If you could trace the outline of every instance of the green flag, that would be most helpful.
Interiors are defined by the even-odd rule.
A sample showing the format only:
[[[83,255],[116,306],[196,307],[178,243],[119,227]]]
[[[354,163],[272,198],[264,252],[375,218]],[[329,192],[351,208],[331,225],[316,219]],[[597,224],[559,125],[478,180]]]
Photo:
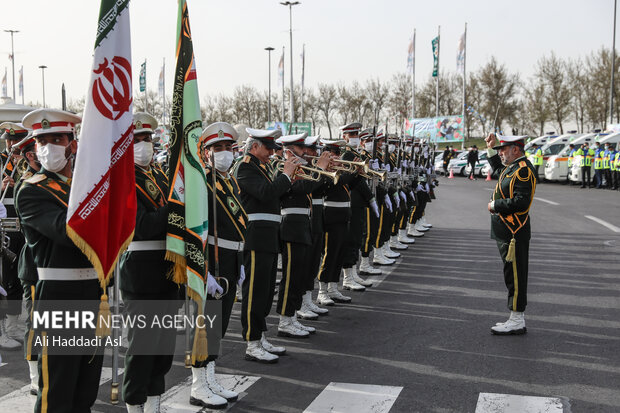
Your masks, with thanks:
[[[139,82],[140,92],[144,92],[146,89],[146,59],[141,65],[140,73],[139,78]]]
[[[439,66],[439,36],[438,36],[432,40],[433,56],[434,56],[433,71],[432,75],[433,77],[437,77],[438,76]]]

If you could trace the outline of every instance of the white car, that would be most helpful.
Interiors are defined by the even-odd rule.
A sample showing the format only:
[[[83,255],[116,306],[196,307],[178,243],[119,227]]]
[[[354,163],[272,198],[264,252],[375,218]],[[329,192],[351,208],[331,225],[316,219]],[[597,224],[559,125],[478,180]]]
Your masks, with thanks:
[[[451,169],[455,175],[457,174],[465,177],[465,168],[467,165],[467,160],[468,152],[466,151],[461,153],[455,158],[451,159],[448,165],[448,173]]]
[[[487,176],[485,175],[484,175],[482,171],[484,166],[489,164],[487,157],[487,152],[485,151],[479,151],[479,159],[475,166],[474,171],[474,176],[485,177]],[[469,176],[471,171],[471,167],[469,163],[465,168],[465,176]]]

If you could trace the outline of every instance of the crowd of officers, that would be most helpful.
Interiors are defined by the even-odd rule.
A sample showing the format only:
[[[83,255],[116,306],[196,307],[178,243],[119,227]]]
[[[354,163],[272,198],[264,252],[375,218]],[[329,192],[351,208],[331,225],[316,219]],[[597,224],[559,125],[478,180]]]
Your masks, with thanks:
[[[575,156],[581,156],[580,161],[581,174],[582,178],[581,188],[592,187],[616,190],[620,190],[620,143],[617,148],[615,143],[607,142],[603,145],[596,141],[591,148],[588,142],[584,142],[578,149],[572,144],[568,145],[571,147],[568,158],[569,172]],[[594,177],[592,180],[591,173],[592,166],[594,166]]]
[[[246,360],[273,364],[287,350],[268,341],[266,317],[271,313],[277,287],[278,336],[306,338],[316,330],[298,319],[315,320],[328,313],[327,307],[353,301],[340,288],[352,291],[363,291],[373,283],[361,276],[382,274],[379,266],[391,266],[400,253],[431,228],[424,215],[427,204],[434,198],[435,180],[431,148],[424,142],[410,137],[387,136],[385,129],[363,128],[359,122],[341,127],[341,139],[329,140],[303,134],[283,136],[279,130],[246,129],[249,135],[242,148],[237,148],[238,132],[228,123],[216,122],[203,129],[200,149],[207,175],[209,203],[208,272],[205,280],[209,299],[222,301],[222,338],[226,332],[235,300],[241,300],[242,337],[247,343]],[[0,350],[24,349],[30,372],[32,394],[37,394],[36,412],[88,411],[96,399],[104,355],[72,356],[38,355],[32,348],[33,336],[29,318],[24,329],[19,321],[23,296],[29,312],[36,300],[98,300],[102,292],[93,266],[66,235],[66,220],[73,161],[78,143],[73,133],[81,118],[71,113],[52,109],[38,109],[25,116],[21,123],[6,122],[0,125],[7,146],[1,157],[4,176],[2,190],[6,210],[3,226],[18,220],[22,231],[11,231],[3,245],[0,327]],[[169,303],[183,297],[183,291],[167,277],[172,264],[164,259],[168,216],[168,174],[153,159],[153,133],[158,121],[146,112],[134,114],[134,153],[137,206],[135,238],[121,258],[119,282],[124,309],[128,313],[140,311],[140,300],[161,300]],[[128,412],[157,412],[165,386],[164,377],[172,365],[176,330],[162,331],[157,339],[170,350],[165,355],[133,355],[131,350],[152,337],[152,333],[130,328],[122,391]],[[221,409],[239,396],[219,383],[214,372],[217,355],[209,355],[205,361],[193,360],[190,404]],[[162,306],[161,311],[175,313],[179,308]],[[278,267],[283,273],[278,287],[276,281]],[[314,300],[315,278],[318,282],[318,293]],[[216,242],[219,268],[215,269]]]

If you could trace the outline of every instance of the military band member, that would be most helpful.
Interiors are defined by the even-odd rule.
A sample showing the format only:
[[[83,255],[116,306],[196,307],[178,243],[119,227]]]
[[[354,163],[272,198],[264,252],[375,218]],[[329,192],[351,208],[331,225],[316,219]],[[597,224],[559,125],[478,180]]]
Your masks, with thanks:
[[[388,245],[395,250],[405,250],[409,247],[398,240],[398,231],[401,224],[401,221],[406,211],[406,197],[403,202],[404,193],[400,184],[399,179],[403,169],[399,163],[399,149],[400,139],[389,139],[389,154],[390,168],[393,172],[392,189],[391,193],[393,206],[392,221],[390,237]]]
[[[523,136],[499,137],[491,133],[486,139],[490,164],[494,170],[501,171],[492,199],[487,206],[491,216],[491,237],[496,240],[504,266],[504,279],[508,292],[508,307],[511,312],[508,320],[503,323],[498,323],[491,328],[493,334],[502,335],[522,334],[526,333],[524,313],[527,302],[529,243],[531,236],[531,225],[529,217],[529,210],[534,196],[536,185],[535,169],[525,155],[524,150],[525,141]]]
[[[243,339],[248,343],[245,356],[247,360],[269,363],[278,362],[278,354],[283,354],[285,349],[271,344],[266,338],[264,333],[267,329],[266,319],[271,309],[275,287],[277,266],[277,255],[279,251],[280,197],[290,189],[292,178],[298,163],[290,159],[283,163],[283,173],[272,180],[267,165],[274,150],[279,147],[273,140],[281,135],[280,130],[260,130],[248,128],[247,131],[251,139],[247,142],[246,153],[238,168],[236,176],[241,194],[241,202],[248,215],[248,224],[246,232],[244,248],[244,266],[247,274],[242,287],[243,302],[241,315]]]
[[[37,143],[37,156],[42,165],[41,171],[23,183],[16,197],[16,207],[20,214],[22,226],[27,242],[32,251],[39,278],[35,292],[35,308],[40,300],[88,300],[98,303],[102,293],[96,271],[83,253],[75,245],[66,234],[66,220],[73,164],[68,160],[77,152],[77,143],[74,138],[74,126],[81,121],[78,116],[68,112],[50,109],[38,109],[26,115],[23,120],[24,127],[32,129]],[[89,411],[96,400],[99,384],[103,355],[47,355],[47,347],[43,345],[43,351],[39,359],[39,391],[34,412],[60,412]],[[96,314],[98,305],[91,310]]]
[[[179,298],[178,287],[167,276],[172,264],[164,259],[168,211],[167,203],[168,185],[168,178],[153,162],[153,145],[152,138],[153,130],[157,128],[157,120],[148,113],[139,112],[134,114],[134,155],[137,204],[136,222],[134,238],[127,251],[120,259],[120,289],[127,314],[133,316],[153,313],[144,307],[141,300],[162,301],[157,315],[176,314],[175,300]],[[165,374],[169,371],[172,364],[176,335],[176,330],[171,328],[147,329],[130,327],[128,331],[129,348],[125,357],[125,370],[123,378],[123,396],[128,412],[158,412],[161,396],[165,389]],[[140,354],[140,349],[158,342],[159,355]]]
[[[235,178],[229,173],[234,157],[232,148],[238,136],[237,132],[230,124],[223,122],[216,122],[207,126],[203,131],[201,138],[204,143],[203,157],[206,167],[209,204],[208,269],[211,283],[215,281],[212,276],[218,276],[224,279],[219,281],[223,295],[220,300],[222,307],[222,339],[225,336],[229,323],[238,284],[242,283],[245,277],[243,262],[243,250],[247,220],[247,215],[240,201],[239,187]],[[238,394],[222,386],[217,379],[215,373],[217,354],[211,355],[203,362],[196,361],[192,367],[193,380],[190,403],[212,408],[221,407],[238,399]],[[214,169],[216,174],[216,192],[217,209],[213,215],[213,199],[214,195],[213,180]],[[217,226],[217,257],[219,274],[216,273],[215,231]],[[216,300],[212,290],[207,296],[207,300]]]
[[[19,232],[11,232],[7,234],[10,240],[8,249],[10,250],[9,256],[4,256],[2,260],[2,285],[7,293],[6,299],[7,309],[0,308],[0,348],[8,350],[17,350],[20,346],[26,331],[19,319],[22,309],[22,296],[23,290],[18,277],[18,259],[11,259],[19,254],[24,244],[24,236]],[[0,127],[3,133],[0,139],[5,140],[6,148],[0,155],[1,163],[0,167],[4,170],[2,178],[2,188],[0,192],[3,196],[2,204],[6,207],[7,217],[15,219],[17,217],[14,205],[14,184],[19,181],[23,172],[23,158],[17,144],[28,135],[29,131],[21,123],[9,122],[3,122]]]
[[[344,252],[343,271],[344,275],[343,280],[343,288],[348,290],[359,291],[364,291],[366,287],[370,287],[373,283],[365,280],[358,276],[356,267],[363,241],[363,230],[364,216],[367,208],[371,208],[378,211],[378,207],[373,193],[365,180],[360,175],[355,179],[359,182],[351,186],[350,196],[351,198],[351,214]],[[347,143],[342,159],[348,161],[362,161],[362,155],[358,152],[361,141],[359,136],[362,124],[358,122],[354,122],[344,126],[341,129],[343,138]]]

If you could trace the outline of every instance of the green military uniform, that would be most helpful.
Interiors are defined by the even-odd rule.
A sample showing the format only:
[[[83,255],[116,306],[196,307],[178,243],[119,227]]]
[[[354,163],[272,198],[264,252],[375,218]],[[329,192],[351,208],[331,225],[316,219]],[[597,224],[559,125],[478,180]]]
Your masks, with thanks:
[[[286,175],[282,174],[273,179],[269,175],[268,169],[253,154],[247,154],[239,165],[236,176],[240,191],[242,204],[248,215],[248,224],[246,232],[244,250],[244,264],[246,275],[242,288],[243,297],[241,318],[242,324],[242,335],[245,341],[253,341],[260,340],[263,332],[267,330],[266,319],[270,311],[274,295],[277,267],[277,254],[279,250],[280,198],[291,187],[291,181]]]
[[[84,254],[75,245],[66,234],[66,220],[70,189],[70,180],[54,173],[43,170],[25,181],[17,194],[16,207],[20,216],[23,230],[32,252],[39,276],[35,293],[35,309],[39,300],[91,300],[98,303],[102,292],[94,269]],[[39,392],[35,408],[36,412],[60,412],[89,411],[96,400],[99,384],[103,355],[48,355],[44,345],[42,355],[39,359]],[[65,279],[49,276],[53,273],[59,273],[59,269],[65,270],[66,274],[74,273],[81,268],[85,278],[77,279],[69,276]],[[97,305],[91,310],[96,314],[98,309]]]
[[[504,168],[498,154],[489,158],[489,162],[493,170],[502,170],[493,195],[493,208],[495,212],[491,217],[491,238],[495,239],[504,265],[504,279],[508,292],[508,307],[511,311],[524,312],[527,302],[528,262],[529,258],[529,242],[531,235],[529,211],[534,195],[536,186],[535,169],[525,156],[516,160]],[[514,261],[507,260],[510,246],[514,239]]]
[[[120,288],[127,315],[152,314],[152,310],[148,312],[140,300],[153,300],[162,301],[157,316],[176,315],[179,296],[179,287],[166,276],[173,265],[164,259],[168,211],[167,205],[168,179],[161,169],[152,167],[147,171],[136,164],[135,173],[137,203],[136,224],[134,238],[127,251],[120,259]],[[127,404],[136,405],[145,403],[147,397],[161,395],[165,389],[165,376],[172,364],[176,335],[176,330],[172,328],[148,329],[130,328],[128,332],[129,347],[125,359],[125,371],[123,379],[123,399]],[[141,349],[154,345],[155,341],[162,354],[155,355],[140,353]]]

